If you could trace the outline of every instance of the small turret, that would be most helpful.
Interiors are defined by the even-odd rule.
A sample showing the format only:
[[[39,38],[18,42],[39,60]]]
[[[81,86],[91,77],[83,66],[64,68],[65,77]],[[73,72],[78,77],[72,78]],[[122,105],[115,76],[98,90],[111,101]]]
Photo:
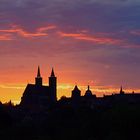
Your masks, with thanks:
[[[79,90],[77,84],[72,91],[72,98],[76,99],[80,97],[81,95],[81,91]]]
[[[88,84],[88,89],[86,91],[85,96],[88,97],[92,96],[92,93],[90,89],[90,86]]]

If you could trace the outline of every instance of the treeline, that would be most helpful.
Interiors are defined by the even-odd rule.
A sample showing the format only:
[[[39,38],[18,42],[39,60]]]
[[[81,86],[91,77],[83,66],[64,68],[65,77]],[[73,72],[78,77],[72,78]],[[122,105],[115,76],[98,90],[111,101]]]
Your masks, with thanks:
[[[6,139],[13,140],[25,140],[29,139],[34,140],[71,140],[75,139],[80,140],[118,140],[139,139],[140,135],[140,104],[136,103],[135,104],[121,103],[114,104],[111,106],[106,107],[102,106],[98,106],[93,108],[86,106],[82,106],[74,107],[73,105],[65,103],[65,101],[61,101],[56,104],[48,108],[42,107],[39,109],[33,111],[29,109],[18,106],[14,106],[10,104],[6,105],[0,104],[0,138],[6,140]]]

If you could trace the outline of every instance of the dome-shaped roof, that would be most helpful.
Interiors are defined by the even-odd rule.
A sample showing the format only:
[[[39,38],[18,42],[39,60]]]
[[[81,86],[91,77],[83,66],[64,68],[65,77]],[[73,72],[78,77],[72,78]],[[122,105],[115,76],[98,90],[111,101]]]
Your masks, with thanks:
[[[86,91],[85,96],[91,96],[92,95],[92,91],[90,90],[90,86],[88,84],[88,89]]]

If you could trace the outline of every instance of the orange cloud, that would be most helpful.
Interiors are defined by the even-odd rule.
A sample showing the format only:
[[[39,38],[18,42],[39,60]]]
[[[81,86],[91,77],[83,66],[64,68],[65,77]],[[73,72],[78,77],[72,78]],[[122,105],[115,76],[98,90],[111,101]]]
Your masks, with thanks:
[[[46,32],[49,30],[56,28],[56,26],[51,25],[46,27],[41,27],[36,30],[37,31],[33,33],[25,31],[25,30],[16,26],[15,26],[10,29],[2,29],[1,28],[0,33],[7,33],[11,35],[15,33],[23,37],[29,38],[36,37],[48,36],[48,34]]]
[[[70,33],[58,32],[60,36],[65,37],[69,37],[80,40],[89,41],[96,42],[94,43],[101,44],[110,44],[108,45],[114,44],[118,44],[122,43],[122,40],[110,38],[108,37],[109,38],[105,37],[101,37],[93,36],[81,33],[72,33],[74,34]]]
[[[8,34],[3,34],[5,35],[0,35],[0,41],[8,41],[13,40],[12,36]]]

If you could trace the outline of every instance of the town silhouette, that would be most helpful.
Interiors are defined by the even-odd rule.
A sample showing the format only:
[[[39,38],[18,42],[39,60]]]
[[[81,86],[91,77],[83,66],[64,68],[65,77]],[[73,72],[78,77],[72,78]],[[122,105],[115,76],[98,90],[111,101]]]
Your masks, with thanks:
[[[38,67],[37,75],[35,78],[35,84],[27,84],[24,92],[21,98],[20,104],[14,106],[11,101],[4,104],[0,103],[0,138],[6,140],[4,139],[15,140],[28,140],[26,139],[35,140],[94,140],[117,140],[140,139],[140,93],[135,93],[133,92],[130,94],[124,92],[122,86],[121,87],[119,93],[114,94],[110,95],[105,95],[102,97],[97,97],[90,89],[90,85],[87,85],[86,93],[82,96],[80,90],[76,84],[74,88],[71,93],[71,97],[67,97],[63,96],[57,101],[57,79],[53,67],[49,78],[49,82],[48,86],[43,86],[43,79],[41,76],[40,67]]]

